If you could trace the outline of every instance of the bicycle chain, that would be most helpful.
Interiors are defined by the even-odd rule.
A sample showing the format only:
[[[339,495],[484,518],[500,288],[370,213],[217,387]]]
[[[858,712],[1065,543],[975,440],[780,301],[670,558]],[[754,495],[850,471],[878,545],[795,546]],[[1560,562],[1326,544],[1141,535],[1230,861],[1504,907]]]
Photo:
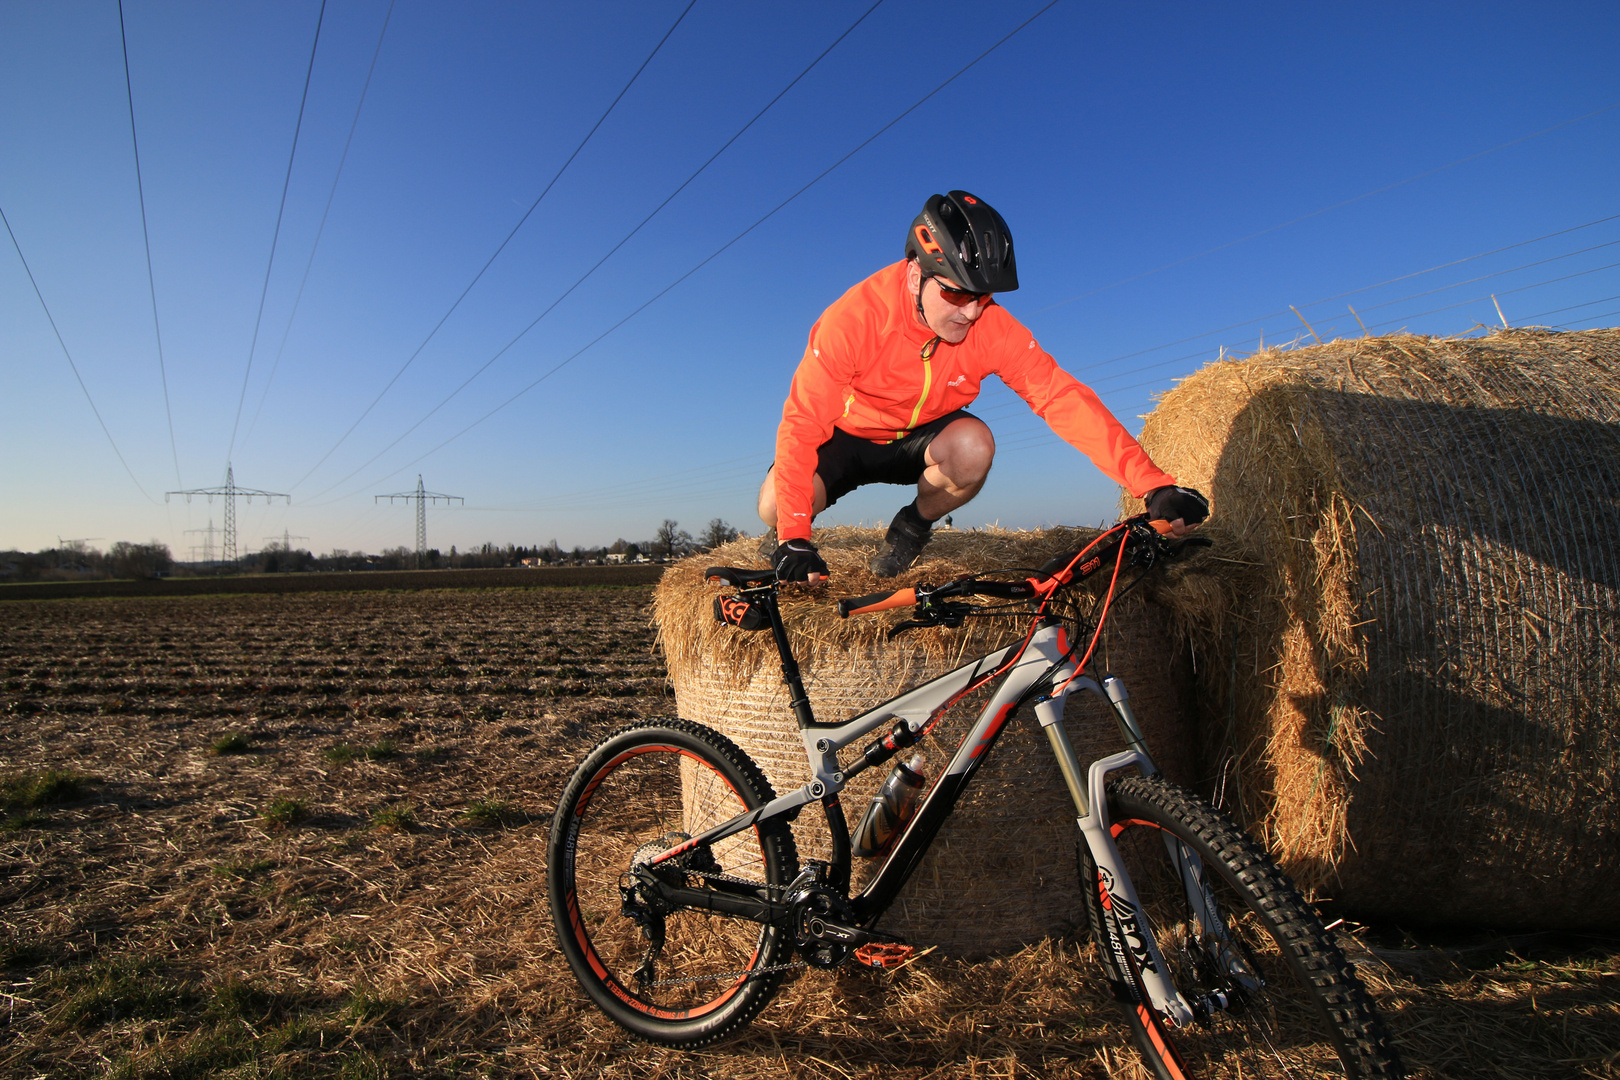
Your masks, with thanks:
[[[785,891],[785,887],[772,885],[753,879],[746,879],[729,875],[719,871],[710,871],[682,868],[684,872],[710,880],[719,880],[756,889],[764,889],[769,892],[779,894]]]
[[[662,987],[694,983],[704,981],[712,981],[737,977],[756,978],[780,971],[807,966],[805,962],[801,960],[754,969],[742,969],[742,970],[656,981],[650,984],[640,984],[649,987]]]

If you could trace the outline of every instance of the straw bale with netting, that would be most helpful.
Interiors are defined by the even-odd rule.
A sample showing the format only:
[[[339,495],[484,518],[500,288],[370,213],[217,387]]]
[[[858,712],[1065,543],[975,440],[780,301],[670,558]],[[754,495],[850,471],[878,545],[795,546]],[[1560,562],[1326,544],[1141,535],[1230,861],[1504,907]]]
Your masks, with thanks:
[[[1043,735],[1028,710],[1002,736],[989,760],[880,927],[959,956],[997,954],[1074,926],[1080,915],[1073,808]],[[848,719],[913,685],[1018,638],[1027,626],[1027,618],[973,619],[960,629],[919,629],[888,641],[886,632],[906,614],[839,619],[833,600],[930,581],[937,585],[963,573],[1006,567],[1039,567],[1049,556],[1095,537],[1096,530],[940,530],[915,567],[897,579],[879,580],[866,567],[883,534],[877,529],[837,527],[818,530],[816,540],[832,571],[832,586],[784,588],[782,610],[813,708],[822,722]],[[743,540],[670,566],[656,590],[655,617],[680,715],[712,726],[738,743],[759,764],[779,794],[808,781],[806,763],[770,632],[743,632],[714,621],[711,603],[724,590],[704,583],[702,569],[714,565],[761,565],[753,540]],[[1190,711],[1191,670],[1177,633],[1177,612],[1156,602],[1146,587],[1115,606],[1097,666],[1122,676],[1160,764],[1172,775],[1190,776],[1192,737],[1183,724]],[[1085,694],[1071,696],[1066,724],[1083,760],[1123,748],[1111,713]],[[962,702],[923,745],[929,777],[937,776],[984,701],[981,697]],[[829,858],[825,821],[812,807],[793,826],[802,858]],[[879,767],[854,780],[843,799],[852,830],[888,769]],[[857,888],[869,866],[857,859]]]
[[[1206,612],[1199,696],[1211,782],[1301,881],[1366,917],[1613,929],[1620,921],[1614,897],[1620,885],[1620,544],[1620,329],[1562,333],[1520,330],[1458,340],[1405,335],[1343,341],[1212,364],[1166,395],[1145,425],[1141,442],[1159,465],[1212,496],[1217,553]]]

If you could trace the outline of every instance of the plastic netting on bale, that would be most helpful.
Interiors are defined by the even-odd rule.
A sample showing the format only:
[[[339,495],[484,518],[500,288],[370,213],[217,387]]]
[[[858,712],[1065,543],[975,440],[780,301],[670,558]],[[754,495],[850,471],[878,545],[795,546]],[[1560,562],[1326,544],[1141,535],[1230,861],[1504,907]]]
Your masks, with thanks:
[[[1206,609],[1201,700],[1212,780],[1298,879],[1364,917],[1573,928],[1620,927],[1620,516],[1620,331],[1509,331],[1466,340],[1400,336],[1339,342],[1210,365],[1166,395],[1145,426],[1142,443],[1160,466],[1212,496],[1223,592],[1227,599]]]
[[[967,957],[1003,952],[1073,927],[1082,918],[1075,855],[1075,811],[1032,711],[1005,729],[992,755],[879,927],[911,941]],[[964,572],[1010,566],[1037,567],[1051,555],[1096,536],[1095,530],[940,531],[915,568],[896,580],[880,581],[866,570],[882,531],[843,527],[817,531],[817,541],[832,571],[832,586],[785,590],[782,610],[817,720],[841,721],[1019,636],[1027,627],[1027,618],[971,620],[961,629],[916,630],[887,641],[884,634],[904,614],[838,619],[833,600],[923,582],[942,583]],[[728,590],[704,583],[701,570],[712,565],[760,565],[753,540],[744,540],[671,566],[656,589],[655,619],[681,716],[709,725],[738,743],[763,769],[778,794],[798,788],[810,778],[770,632],[742,632],[713,621],[712,599]],[[1159,764],[1172,776],[1191,776],[1193,739],[1183,724],[1190,711],[1191,670],[1171,612],[1154,603],[1145,589],[1115,606],[1100,665],[1124,678]],[[1124,748],[1111,713],[1088,695],[1071,696],[1066,726],[1083,761]],[[959,705],[921,746],[929,779],[937,777],[977,712],[971,699]],[[830,857],[824,814],[812,803],[793,826],[802,859]],[[893,763],[855,778],[841,799],[852,830]],[[856,859],[856,889],[874,864]]]

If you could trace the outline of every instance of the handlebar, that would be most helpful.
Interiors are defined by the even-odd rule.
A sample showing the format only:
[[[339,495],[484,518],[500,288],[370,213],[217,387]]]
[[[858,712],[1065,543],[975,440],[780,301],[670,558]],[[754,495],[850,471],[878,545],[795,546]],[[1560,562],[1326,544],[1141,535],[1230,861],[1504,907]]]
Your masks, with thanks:
[[[1177,541],[1170,539],[1174,525],[1165,520],[1147,520],[1145,515],[1126,520],[1085,547],[1065,552],[1051,559],[1034,574],[1020,581],[983,581],[969,576],[932,589],[925,585],[837,600],[839,616],[867,614],[955,597],[976,595],[1008,600],[1033,599],[1084,579],[1099,570],[1120,544],[1149,547],[1148,562],[1177,557],[1187,546],[1208,546],[1213,542],[1204,537],[1187,537]],[[1112,534],[1118,534],[1112,544],[1103,544]]]

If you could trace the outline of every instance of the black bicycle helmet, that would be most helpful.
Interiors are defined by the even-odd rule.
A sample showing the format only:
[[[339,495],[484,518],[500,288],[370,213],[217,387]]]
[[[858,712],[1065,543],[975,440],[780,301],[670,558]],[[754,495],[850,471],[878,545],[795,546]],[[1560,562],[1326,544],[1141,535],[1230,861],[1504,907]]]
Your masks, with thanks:
[[[906,257],[918,261],[925,277],[944,274],[971,292],[1006,292],[1018,289],[1012,238],[1004,220],[992,207],[966,191],[954,190],[947,195],[932,195],[911,225],[906,242]]]

